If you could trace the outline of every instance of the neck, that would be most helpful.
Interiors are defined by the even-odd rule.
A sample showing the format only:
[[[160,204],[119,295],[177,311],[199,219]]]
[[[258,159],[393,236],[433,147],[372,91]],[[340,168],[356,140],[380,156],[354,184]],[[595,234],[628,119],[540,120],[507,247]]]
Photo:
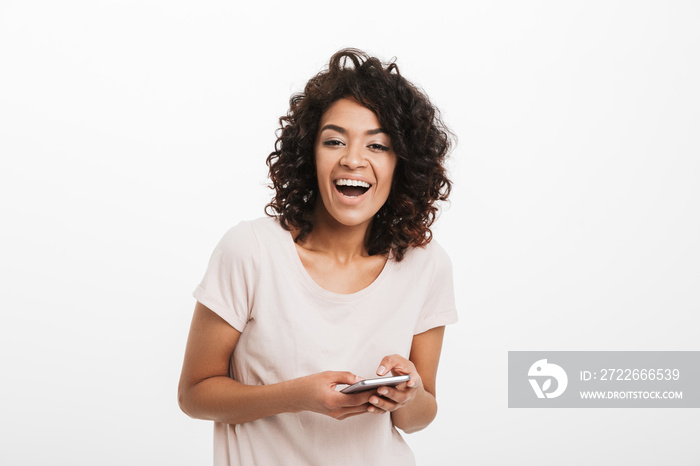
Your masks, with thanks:
[[[364,244],[369,232],[370,220],[359,225],[347,226],[338,222],[323,208],[316,205],[313,229],[305,239],[303,243],[304,248],[316,251],[333,257],[342,263],[359,257],[369,256]]]

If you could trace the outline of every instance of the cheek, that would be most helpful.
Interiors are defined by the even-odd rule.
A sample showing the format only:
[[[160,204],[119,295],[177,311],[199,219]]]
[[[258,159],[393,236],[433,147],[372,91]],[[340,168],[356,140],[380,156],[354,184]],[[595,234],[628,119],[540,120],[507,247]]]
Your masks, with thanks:
[[[394,155],[394,158],[388,162],[386,168],[385,166],[386,180],[390,190],[393,185],[394,178],[396,173],[397,159]]]
[[[388,172],[386,176],[383,181],[381,190],[380,195],[385,201],[389,197],[390,193],[393,188],[393,181],[394,181],[392,172]]]

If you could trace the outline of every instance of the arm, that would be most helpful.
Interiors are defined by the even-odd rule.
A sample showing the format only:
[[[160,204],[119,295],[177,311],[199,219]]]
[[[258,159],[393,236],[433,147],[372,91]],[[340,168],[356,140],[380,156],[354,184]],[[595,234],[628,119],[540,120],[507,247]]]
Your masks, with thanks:
[[[178,399],[181,409],[191,417],[233,424],[238,424],[285,412],[314,411],[339,419],[367,412],[368,402],[371,393],[360,393],[353,395],[341,394],[334,389],[337,384],[352,384],[360,379],[349,372],[324,372],[270,385],[244,385],[228,377],[229,361],[241,334],[211,310],[197,301],[189,334],[178,391]]]
[[[368,409],[372,412],[390,412],[394,425],[407,433],[411,433],[421,430],[429,425],[437,414],[437,404],[435,396],[437,371],[444,333],[444,325],[414,336],[410,353],[409,360],[397,355],[388,356],[383,359],[377,372],[378,375],[385,375],[390,371],[396,374],[410,374],[413,379],[394,388],[388,387],[379,388],[378,392],[382,397],[373,396],[369,399],[373,406]]]

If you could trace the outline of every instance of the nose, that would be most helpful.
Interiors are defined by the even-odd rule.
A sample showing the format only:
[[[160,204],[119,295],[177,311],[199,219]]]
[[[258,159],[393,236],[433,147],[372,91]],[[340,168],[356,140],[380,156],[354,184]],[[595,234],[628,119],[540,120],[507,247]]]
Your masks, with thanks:
[[[366,161],[364,157],[363,150],[364,149],[361,144],[349,144],[340,161],[341,165],[345,166],[352,170],[359,168],[362,168],[366,166]]]

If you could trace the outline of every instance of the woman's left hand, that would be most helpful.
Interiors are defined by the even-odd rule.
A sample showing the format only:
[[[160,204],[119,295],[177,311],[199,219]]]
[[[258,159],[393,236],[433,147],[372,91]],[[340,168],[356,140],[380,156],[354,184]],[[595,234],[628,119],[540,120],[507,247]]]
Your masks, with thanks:
[[[394,354],[383,358],[377,371],[377,375],[384,376],[391,372],[395,375],[410,375],[411,379],[407,382],[398,385],[394,387],[380,387],[377,391],[378,395],[373,395],[370,399],[371,406],[367,410],[375,413],[392,412],[405,406],[411,402],[415,397],[418,391],[422,386],[422,380],[413,363],[409,360],[399,355]]]

